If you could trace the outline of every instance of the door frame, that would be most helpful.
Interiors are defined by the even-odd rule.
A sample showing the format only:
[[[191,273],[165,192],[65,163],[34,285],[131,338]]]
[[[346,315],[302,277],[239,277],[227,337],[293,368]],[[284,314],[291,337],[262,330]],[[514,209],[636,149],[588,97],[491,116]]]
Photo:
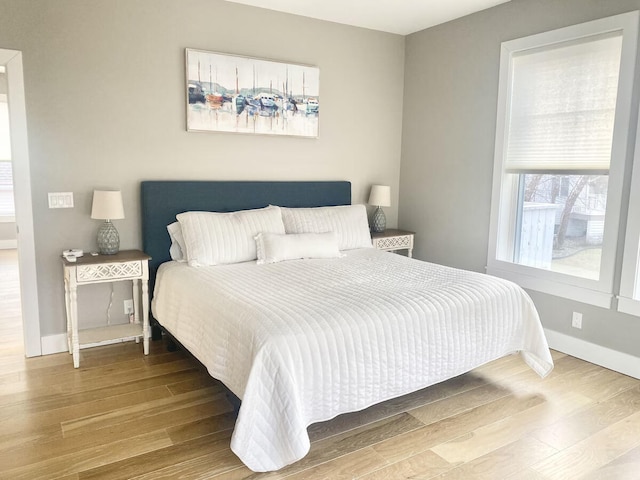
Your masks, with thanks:
[[[25,356],[30,357],[42,355],[41,335],[40,330],[36,263],[30,169],[22,56],[21,51],[0,49],[0,65],[5,66],[8,88],[7,96],[9,107],[9,114],[14,193],[16,216],[21,303]]]

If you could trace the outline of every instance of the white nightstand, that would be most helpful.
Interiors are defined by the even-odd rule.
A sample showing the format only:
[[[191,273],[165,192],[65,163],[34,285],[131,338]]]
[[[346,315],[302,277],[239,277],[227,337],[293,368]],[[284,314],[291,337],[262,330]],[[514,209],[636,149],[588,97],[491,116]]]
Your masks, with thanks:
[[[378,249],[388,251],[407,250],[407,256],[412,258],[412,252],[414,241],[414,232],[396,229],[386,229],[384,232],[372,233],[373,246]]]
[[[136,339],[136,343],[142,336],[144,354],[148,356],[150,335],[149,322],[148,268],[150,256],[138,250],[126,250],[113,255],[102,255],[92,256],[87,254],[73,262],[63,259],[68,345],[69,351],[73,356],[74,367],[79,368],[79,348],[83,348]],[[133,285],[134,323],[123,324],[79,330],[77,308],[77,287],[82,285],[131,280]],[[140,308],[140,295],[142,299],[142,308]],[[142,312],[142,323],[140,323],[140,316]]]

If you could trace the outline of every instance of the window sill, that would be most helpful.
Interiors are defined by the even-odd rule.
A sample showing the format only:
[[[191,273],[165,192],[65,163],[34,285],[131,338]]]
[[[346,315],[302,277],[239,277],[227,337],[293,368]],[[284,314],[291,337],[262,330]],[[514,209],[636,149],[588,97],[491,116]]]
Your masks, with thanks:
[[[622,313],[636,316],[640,316],[640,300],[633,299],[628,297],[618,296],[618,303],[617,310]]]
[[[0,215],[0,223],[15,223],[15,216],[4,216]]]
[[[610,309],[612,305],[613,294],[579,286],[526,274],[496,267],[488,266],[486,270],[488,274],[509,280],[524,288],[547,294],[553,295],[583,303],[603,308]]]

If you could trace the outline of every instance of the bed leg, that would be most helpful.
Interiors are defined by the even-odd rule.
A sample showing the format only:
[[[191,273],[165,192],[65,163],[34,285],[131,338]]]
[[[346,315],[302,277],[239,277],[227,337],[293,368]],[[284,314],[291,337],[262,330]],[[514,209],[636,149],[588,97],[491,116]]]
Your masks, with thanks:
[[[241,400],[234,394],[229,390],[228,390],[226,394],[227,398],[231,404],[232,404],[234,413],[237,417],[241,404]]]
[[[151,338],[153,341],[157,341],[162,339],[162,330],[160,326],[157,322],[154,321],[151,326]]]
[[[178,347],[176,343],[172,338],[168,338],[167,343],[167,351],[170,352],[174,352],[178,350]]]

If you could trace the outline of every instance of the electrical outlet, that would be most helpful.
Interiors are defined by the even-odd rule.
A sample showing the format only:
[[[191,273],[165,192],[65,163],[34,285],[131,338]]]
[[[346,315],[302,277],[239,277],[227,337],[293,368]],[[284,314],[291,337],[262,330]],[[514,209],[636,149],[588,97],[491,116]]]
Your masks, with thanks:
[[[133,300],[131,299],[127,299],[129,300],[124,300],[124,311],[125,315],[129,315],[133,313],[134,311]]]
[[[572,319],[572,327],[579,329],[583,328],[582,327],[582,317],[583,317],[582,313],[577,312],[573,312]]]

